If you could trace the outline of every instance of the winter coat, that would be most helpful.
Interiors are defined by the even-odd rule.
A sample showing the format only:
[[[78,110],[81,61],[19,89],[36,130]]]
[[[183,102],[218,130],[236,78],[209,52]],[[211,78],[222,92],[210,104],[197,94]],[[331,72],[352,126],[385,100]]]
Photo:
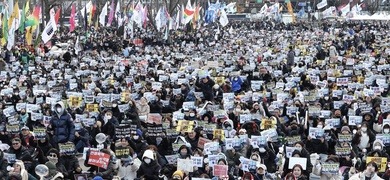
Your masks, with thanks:
[[[365,177],[365,173],[366,171],[362,172],[356,174],[349,178],[351,179],[348,180],[363,180],[367,179]],[[384,180],[381,178],[376,174],[369,180]]]
[[[0,149],[0,180],[5,180],[7,175],[8,175],[7,167],[8,165],[7,159],[6,159],[2,156],[4,155],[2,151]]]
[[[31,159],[31,156],[28,150],[29,149],[23,146],[22,146],[17,150],[16,150],[12,147],[10,148],[8,153],[13,154],[15,154],[16,158],[17,159],[21,160],[26,159]]]
[[[116,164],[119,164],[118,170],[118,174],[117,174],[121,179],[126,180],[132,180],[137,178],[137,172],[140,167],[141,163],[142,162],[138,159],[135,159],[132,165],[128,165],[127,167],[123,166],[122,165],[120,162]]]
[[[66,112],[65,107],[63,102],[60,102],[55,105],[60,105],[62,109],[62,112],[56,112],[56,115],[53,115],[51,120],[50,123],[51,129],[54,130],[53,138],[53,142],[56,143],[65,143],[69,141],[73,142],[75,137],[75,128],[74,124],[70,115]]]
[[[212,87],[215,85],[215,82],[211,79],[208,77],[207,76],[208,81],[207,83],[203,83],[203,80],[199,80],[199,77],[196,81],[196,83],[195,85],[199,88],[202,93],[203,91],[204,99],[208,101],[212,101],[214,99]]]
[[[237,80],[233,80],[236,78],[230,78],[230,81],[232,85],[232,91],[237,91],[241,90],[241,85],[243,82],[241,78],[242,77],[237,77]]]
[[[161,168],[161,167],[157,162],[156,160],[151,160],[153,161],[148,164],[147,164],[143,162],[142,163],[140,167],[137,172],[137,177],[141,177],[143,176],[145,180],[155,180],[159,179],[159,172]]]
[[[75,169],[79,167],[80,167],[78,159],[73,155],[69,155],[71,156],[61,156],[59,159],[59,163],[61,163],[65,167],[67,171],[68,177],[66,175],[65,178],[73,178],[74,174],[73,171],[77,170]]]

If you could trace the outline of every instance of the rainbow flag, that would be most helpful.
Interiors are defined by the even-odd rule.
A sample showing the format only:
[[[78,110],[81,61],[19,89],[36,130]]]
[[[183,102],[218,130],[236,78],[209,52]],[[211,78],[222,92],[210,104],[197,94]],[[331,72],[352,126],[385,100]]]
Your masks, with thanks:
[[[33,26],[38,25],[39,25],[39,18],[40,10],[41,8],[39,4],[35,9],[34,8],[33,14],[31,14],[28,18],[26,24],[25,22],[25,27]]]
[[[193,17],[193,29],[197,29],[196,28],[199,22],[200,17],[199,16],[200,8],[199,4],[198,4],[195,10]]]
[[[194,7],[193,9],[190,3],[190,1],[188,1],[188,2],[184,10],[183,9],[183,14],[184,24],[186,24],[190,22],[193,18],[195,11]]]

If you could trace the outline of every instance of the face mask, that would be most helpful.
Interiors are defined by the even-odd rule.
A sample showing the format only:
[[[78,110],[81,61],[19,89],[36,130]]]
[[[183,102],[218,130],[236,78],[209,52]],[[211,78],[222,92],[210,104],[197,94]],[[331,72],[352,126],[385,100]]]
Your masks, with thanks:
[[[237,81],[238,79],[239,78],[234,78],[234,81]]]
[[[180,155],[183,157],[187,155],[187,152],[180,152]]]
[[[360,129],[364,132],[368,131],[367,130],[367,127],[363,127]]]
[[[22,115],[25,115],[27,113],[25,112],[21,112]]]
[[[113,104],[114,109],[116,106],[117,108],[117,104]]]
[[[233,127],[229,126],[225,128],[229,131],[233,129],[231,128]]]
[[[161,137],[157,137],[156,140],[157,145],[158,145],[162,142],[162,138]]]
[[[381,146],[374,146],[374,148],[372,149],[377,150],[381,150]]]
[[[242,110],[240,108],[236,108],[235,111],[238,112]]]
[[[146,164],[150,164],[151,160],[152,159],[144,159],[144,161]]]
[[[388,134],[390,130],[390,129],[384,129],[384,133]]]
[[[106,115],[107,120],[108,119],[111,119],[112,117],[113,116],[108,116]]]
[[[62,112],[62,108],[57,108],[57,112]]]
[[[51,163],[56,164],[57,164],[58,160],[58,158],[57,157],[53,157],[47,156],[48,159]]]
[[[321,125],[317,125],[317,128],[321,128],[322,130],[323,126]]]
[[[329,100],[329,97],[327,96],[323,98],[327,101]]]
[[[133,136],[134,140],[138,140],[139,138],[138,134],[137,136]]]
[[[193,117],[196,115],[194,113],[190,113],[190,116]]]
[[[296,148],[296,150],[301,151],[303,149],[301,148]]]
[[[18,94],[20,93],[15,93],[16,96],[20,95]]]

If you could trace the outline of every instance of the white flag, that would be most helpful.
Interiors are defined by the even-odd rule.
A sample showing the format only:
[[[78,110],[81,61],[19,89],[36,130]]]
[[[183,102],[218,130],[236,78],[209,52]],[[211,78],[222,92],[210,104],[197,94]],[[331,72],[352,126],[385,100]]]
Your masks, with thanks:
[[[260,9],[260,13],[262,14],[266,13],[269,8],[268,8],[267,4],[263,4],[265,5]]]
[[[229,21],[226,13],[224,9],[222,9],[221,12],[220,20],[220,24],[224,27],[228,24]]]
[[[15,33],[16,27],[15,29],[17,19],[13,19],[13,21],[8,33],[7,45],[7,49],[10,51],[14,45],[15,43]]]
[[[161,8],[160,8],[157,13],[157,14],[155,18],[157,31],[161,31],[160,30],[162,26],[161,12]]]
[[[81,11],[81,13],[84,19],[85,14],[84,13],[84,12],[89,13],[91,9],[91,8],[93,5],[91,1],[89,1],[86,5]]]
[[[120,8],[120,2],[119,0],[116,6],[115,12],[115,16],[117,20],[118,24],[118,28],[119,27],[123,24],[123,19],[121,15]]]
[[[107,1],[103,8],[99,16],[99,23],[103,25],[104,27],[105,25],[105,19],[107,15],[108,11],[107,13]]]
[[[52,37],[57,29],[57,24],[56,26],[55,18],[52,16],[50,19],[50,20],[47,24],[43,32],[42,33],[42,37],[43,43],[47,43]]]
[[[76,55],[78,55],[80,51],[79,38],[79,36],[77,36],[77,39],[75,45],[75,49],[74,47]]]
[[[350,13],[350,3],[348,3],[345,7],[341,8],[342,16],[346,16],[349,11]]]
[[[327,0],[322,0],[321,2],[317,4],[317,8],[320,9],[321,9],[327,6]]]

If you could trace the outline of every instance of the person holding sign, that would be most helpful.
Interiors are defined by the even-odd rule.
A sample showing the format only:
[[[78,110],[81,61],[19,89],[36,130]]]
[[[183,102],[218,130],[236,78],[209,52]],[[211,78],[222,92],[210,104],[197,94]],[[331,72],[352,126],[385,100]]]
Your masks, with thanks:
[[[213,96],[213,92],[212,88],[215,84],[215,82],[207,76],[203,77],[198,77],[196,81],[196,88],[202,92],[203,92],[204,98],[204,100],[209,101],[213,101],[214,97]]]
[[[373,143],[375,139],[375,134],[371,131],[373,130],[368,129],[368,126],[366,122],[364,121],[363,120],[362,126],[357,131],[352,140],[352,145],[360,149],[361,150],[368,148],[370,148],[371,144],[372,143]]]
[[[60,101],[54,106],[54,111],[55,113],[52,117],[52,118],[48,127],[48,131],[52,130],[53,132],[53,139],[52,139],[55,145],[59,145],[57,144],[60,143],[73,142],[75,138],[75,127],[72,118],[68,113],[65,108],[64,102]]]
[[[377,175],[378,169],[378,165],[374,162],[369,162],[366,167],[366,169],[362,172],[356,174],[351,177],[350,180],[368,180],[366,179],[373,180],[384,180]]]
[[[29,150],[28,152],[28,148],[22,145],[21,140],[21,139],[17,137],[12,139],[12,146],[8,151],[8,153],[17,155],[16,156],[16,159],[22,160],[25,159],[32,159]]]
[[[321,163],[319,163],[314,166],[313,173],[314,174],[321,177],[320,180],[325,180],[334,179],[334,180],[338,179],[342,179],[341,174],[341,172],[339,172],[339,165],[335,163],[337,163],[339,162],[339,158],[337,156],[331,155],[330,155],[325,162],[325,164],[335,164],[338,165],[333,167],[335,168],[329,169],[324,169],[325,165],[323,167]],[[331,167],[333,166],[326,166],[326,168]],[[334,172],[335,171],[337,172]]]

